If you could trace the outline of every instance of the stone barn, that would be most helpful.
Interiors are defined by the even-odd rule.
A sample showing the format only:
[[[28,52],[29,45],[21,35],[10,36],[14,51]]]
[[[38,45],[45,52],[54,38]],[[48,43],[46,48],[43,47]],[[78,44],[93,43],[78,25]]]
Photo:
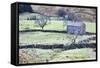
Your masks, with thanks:
[[[67,33],[76,34],[84,34],[85,32],[85,28],[86,30],[85,25],[85,24],[81,22],[68,21],[67,24]]]

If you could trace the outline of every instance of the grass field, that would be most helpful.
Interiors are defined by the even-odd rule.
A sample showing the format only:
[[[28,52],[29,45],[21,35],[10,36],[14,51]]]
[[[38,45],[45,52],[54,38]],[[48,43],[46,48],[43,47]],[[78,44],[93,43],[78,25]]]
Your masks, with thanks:
[[[20,43],[27,44],[34,44],[32,43],[39,44],[37,43],[46,44],[58,44],[56,43],[60,44],[61,42],[61,44],[66,43],[71,43],[73,38],[76,36],[74,35],[73,35],[65,33],[57,33],[43,32],[38,31],[36,32],[30,32],[23,34],[18,35],[20,36],[19,40],[20,38]],[[20,27],[19,25],[19,30],[24,30],[37,29],[41,29],[42,30],[40,26],[39,28],[39,25],[32,20],[21,20],[19,23]],[[43,30],[58,30],[59,31],[66,30],[66,26],[63,26],[63,21],[51,21],[49,22],[48,22],[46,26],[45,26]],[[87,23],[86,21],[85,25],[86,23],[86,31],[89,32],[95,33],[96,32],[96,28],[95,25],[97,24],[93,23]],[[79,35],[76,41],[79,41],[87,38],[93,36],[91,35]]]
[[[46,26],[45,24],[44,30],[60,30],[58,31],[62,30],[66,30],[67,26],[66,27],[67,23],[64,25],[63,26],[63,21],[50,21],[46,23],[48,24]],[[31,29],[41,29],[41,26],[40,28],[38,24],[33,21],[35,20],[22,20],[20,21],[19,22],[19,30],[24,30],[28,29],[26,30]],[[86,24],[86,32],[90,32],[95,33],[96,31],[96,23],[87,22],[83,22]]]
[[[41,28],[38,24],[33,21],[35,20],[26,21],[28,20],[24,21],[26,20],[22,21],[24,20],[20,21],[19,20],[19,25],[20,25],[19,29],[21,30],[30,29],[41,29]],[[47,25],[45,25],[44,30],[65,30],[65,28],[63,26],[63,22],[61,21],[51,21],[53,22],[49,21],[51,22],[47,22]]]
[[[47,33],[43,32],[29,32],[27,33],[18,35],[21,36],[19,38],[19,42],[22,44],[64,44],[69,43],[69,45],[72,41],[72,39],[76,36],[74,35],[67,34],[61,33],[55,33],[45,32]],[[77,39],[76,38],[76,42],[81,41],[79,40],[83,40],[90,37],[95,36],[93,35],[79,35]]]
[[[23,64],[30,63],[41,63],[50,62],[54,62],[69,61],[73,61],[88,60],[95,60],[96,59],[95,55],[96,57],[96,52],[95,54],[94,49],[90,48],[75,49],[62,51],[61,49],[53,49],[55,50],[47,49],[42,49],[32,48],[29,48],[25,49],[20,49],[19,52],[20,56],[19,54],[19,63]]]
[[[89,32],[96,33],[96,23],[87,22],[85,23],[86,25],[86,31]]]

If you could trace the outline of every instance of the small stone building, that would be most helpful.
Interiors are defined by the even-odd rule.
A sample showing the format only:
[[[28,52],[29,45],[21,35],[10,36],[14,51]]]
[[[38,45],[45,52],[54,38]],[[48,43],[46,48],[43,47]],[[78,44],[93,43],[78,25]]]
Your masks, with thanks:
[[[85,28],[86,30],[85,25],[83,22],[81,22],[75,21],[77,22],[72,21],[68,21],[67,24],[67,33],[76,34],[84,34],[85,32]]]

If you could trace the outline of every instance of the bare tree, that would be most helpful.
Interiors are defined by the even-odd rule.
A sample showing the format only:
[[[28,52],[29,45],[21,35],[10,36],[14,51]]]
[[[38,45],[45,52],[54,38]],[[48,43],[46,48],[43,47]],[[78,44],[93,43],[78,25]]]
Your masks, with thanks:
[[[47,23],[47,17],[44,15],[40,15],[40,18],[35,20],[35,21],[43,30],[44,27]]]

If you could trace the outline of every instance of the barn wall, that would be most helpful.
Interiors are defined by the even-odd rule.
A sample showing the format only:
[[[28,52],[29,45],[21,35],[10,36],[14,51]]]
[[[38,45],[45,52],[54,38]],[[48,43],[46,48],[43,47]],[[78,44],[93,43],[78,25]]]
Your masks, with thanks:
[[[78,34],[84,34],[85,32],[85,24],[80,25],[82,26],[77,25],[79,26],[74,26],[74,24],[72,25],[67,25],[67,29],[65,30],[69,33]]]

